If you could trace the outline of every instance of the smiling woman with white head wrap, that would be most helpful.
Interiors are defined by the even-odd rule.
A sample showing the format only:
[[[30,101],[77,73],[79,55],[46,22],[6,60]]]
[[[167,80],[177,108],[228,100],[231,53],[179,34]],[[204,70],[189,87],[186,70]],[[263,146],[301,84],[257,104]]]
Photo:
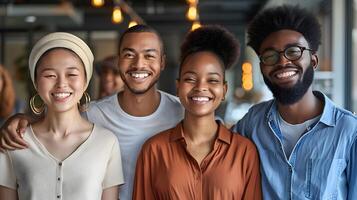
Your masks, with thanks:
[[[0,199],[34,199],[38,200],[57,199],[84,199],[88,200],[111,199],[118,199],[118,185],[123,184],[123,179],[119,145],[115,136],[108,130],[93,124],[80,116],[79,102],[83,95],[88,102],[89,98],[85,92],[93,72],[93,55],[90,49],[80,38],[68,33],[58,32],[46,35],[37,42],[31,52],[29,60],[29,68],[32,81],[38,93],[30,100],[30,107],[35,114],[45,113],[43,119],[33,124],[27,128],[24,138],[29,144],[29,149],[0,153]],[[42,106],[36,105],[35,99],[43,102]]]

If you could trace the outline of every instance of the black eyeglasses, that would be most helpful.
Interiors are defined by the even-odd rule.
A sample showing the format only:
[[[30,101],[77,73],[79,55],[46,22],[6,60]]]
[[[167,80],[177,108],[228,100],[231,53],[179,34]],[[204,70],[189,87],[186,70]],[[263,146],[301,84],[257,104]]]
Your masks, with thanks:
[[[305,47],[295,46],[291,46],[286,48],[282,51],[278,51],[271,49],[264,51],[259,57],[261,62],[266,65],[273,65],[277,64],[280,58],[280,54],[283,53],[284,57],[289,60],[291,61],[295,61],[301,58],[302,54],[303,54],[304,50],[313,51],[312,49],[309,49]]]

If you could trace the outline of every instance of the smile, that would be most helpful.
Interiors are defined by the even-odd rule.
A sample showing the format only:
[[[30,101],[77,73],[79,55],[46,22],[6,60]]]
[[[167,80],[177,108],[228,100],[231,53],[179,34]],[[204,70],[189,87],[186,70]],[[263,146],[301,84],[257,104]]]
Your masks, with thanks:
[[[206,97],[191,97],[191,100],[197,103],[201,103],[200,104],[209,102],[211,99],[212,98]]]
[[[294,76],[298,73],[295,71],[285,71],[287,72],[277,73],[276,76],[278,79],[286,79]]]
[[[137,79],[142,79],[147,78],[150,74],[146,72],[130,72],[129,74],[132,78]]]
[[[68,97],[73,93],[67,92],[61,92],[59,93],[52,93],[52,96],[56,98],[54,99],[63,99]]]

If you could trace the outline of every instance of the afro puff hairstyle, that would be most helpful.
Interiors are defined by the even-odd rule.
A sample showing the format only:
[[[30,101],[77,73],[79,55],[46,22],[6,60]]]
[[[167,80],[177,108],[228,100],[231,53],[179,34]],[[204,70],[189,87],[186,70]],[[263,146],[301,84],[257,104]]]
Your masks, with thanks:
[[[317,51],[320,43],[321,43],[321,28],[319,23],[316,17],[305,9],[301,8],[297,6],[287,5],[276,7],[265,10],[259,14],[253,19],[248,28],[248,45],[252,47],[259,56],[259,50],[262,43],[266,37],[272,33],[283,29],[287,29],[296,31],[300,33],[304,36],[312,50]]]
[[[217,55],[220,59],[224,65],[224,69],[228,69],[238,60],[240,51],[240,46],[238,41],[233,34],[226,29],[220,26],[216,25],[207,25],[209,26],[204,26],[189,32],[181,46],[181,58],[180,71],[183,63],[188,56],[195,53],[203,51],[209,51]]]

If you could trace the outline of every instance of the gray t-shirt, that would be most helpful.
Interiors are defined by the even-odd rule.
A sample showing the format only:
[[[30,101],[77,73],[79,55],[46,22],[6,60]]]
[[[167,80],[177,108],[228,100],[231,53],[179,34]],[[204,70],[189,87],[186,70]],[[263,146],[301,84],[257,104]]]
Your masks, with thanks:
[[[138,117],[130,115],[121,108],[118,101],[117,95],[113,95],[96,102],[92,102],[86,114],[89,121],[100,125],[112,131],[117,137],[119,141],[123,166],[124,180],[124,185],[120,186],[120,200],[131,200],[133,184],[135,174],[136,160],[142,145],[147,139],[158,133],[173,127],[183,119],[184,113],[183,107],[182,107],[178,98],[165,92],[160,91],[161,97],[160,104],[155,112],[148,116]]]
[[[287,122],[282,118],[280,114],[278,114],[279,127],[281,132],[283,136],[282,142],[285,153],[287,158],[289,158],[296,144],[302,135],[308,131],[312,128],[311,125],[315,124],[319,119],[321,117],[320,115],[316,117],[306,121],[300,124],[291,124]]]

